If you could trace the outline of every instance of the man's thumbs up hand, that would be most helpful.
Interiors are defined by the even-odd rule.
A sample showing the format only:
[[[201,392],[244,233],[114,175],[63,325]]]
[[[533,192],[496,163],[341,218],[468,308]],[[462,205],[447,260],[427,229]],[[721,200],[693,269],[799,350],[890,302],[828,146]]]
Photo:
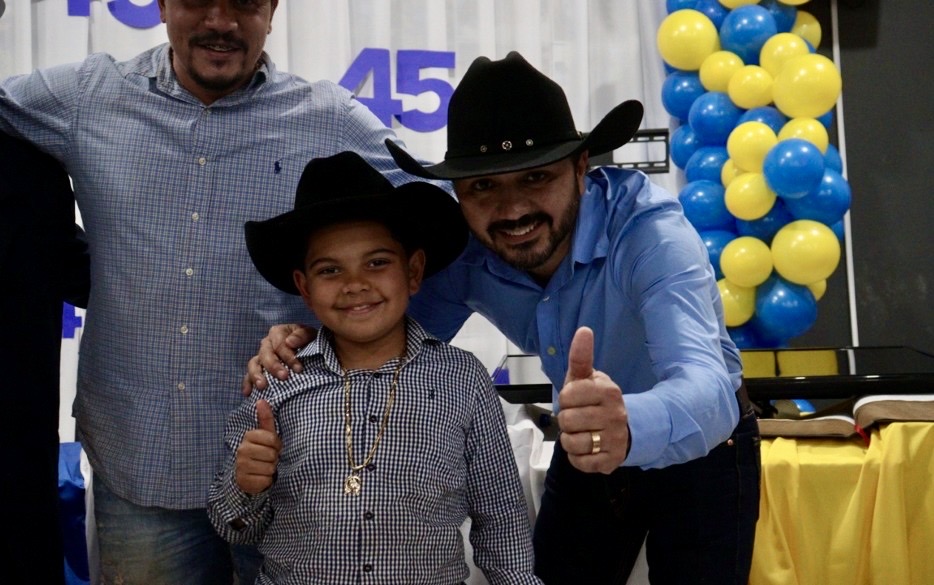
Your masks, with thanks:
[[[246,432],[242,441],[236,452],[235,471],[236,482],[242,491],[249,494],[257,494],[269,488],[273,482],[282,445],[281,441],[276,431],[275,418],[270,405],[267,401],[260,399],[256,404],[257,428]]]
[[[628,416],[620,388],[605,373],[594,370],[594,336],[592,330],[586,327],[582,327],[577,330],[570,346],[565,384],[558,396],[559,406],[558,422],[561,430],[560,443],[567,453],[571,464],[582,471],[611,473],[625,460],[629,446]]]

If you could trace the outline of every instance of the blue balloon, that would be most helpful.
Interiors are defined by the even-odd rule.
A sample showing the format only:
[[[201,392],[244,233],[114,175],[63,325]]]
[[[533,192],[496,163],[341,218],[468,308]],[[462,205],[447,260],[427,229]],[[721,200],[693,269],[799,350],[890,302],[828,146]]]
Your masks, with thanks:
[[[845,224],[843,219],[837,222],[830,226],[831,229],[837,237],[840,242],[843,243],[845,236]]]
[[[791,31],[797,16],[797,9],[793,6],[785,4],[776,0],[763,0],[758,4],[767,9],[773,17],[775,21],[778,33],[786,33]]]
[[[834,113],[834,109],[832,108],[824,114],[818,117],[817,119],[826,129],[830,130],[833,122]]]
[[[766,41],[778,32],[775,19],[770,11],[760,5],[743,5],[732,10],[724,19],[719,29],[721,48],[739,55],[745,65],[758,65],[761,50]]]
[[[729,12],[729,9],[722,5],[719,0],[697,0],[693,9],[707,16],[713,23],[715,27],[719,30],[726,16]]]
[[[737,125],[750,121],[755,121],[763,123],[770,127],[777,135],[782,128],[790,119],[783,114],[776,108],[772,106],[763,106],[761,107],[753,108],[743,113],[737,121]]]
[[[823,177],[825,165],[823,155],[816,145],[809,141],[798,138],[789,138],[780,141],[766,153],[763,163],[763,173],[769,187],[780,197],[787,199],[802,197],[818,187]]]
[[[669,14],[678,10],[685,9],[693,9],[695,4],[698,0],[666,0],[666,9]]]
[[[761,339],[765,335],[771,340],[787,340],[802,334],[812,327],[817,318],[817,302],[809,289],[805,286],[794,284],[774,274],[756,288],[755,314],[753,320]]]
[[[744,111],[734,104],[726,93],[720,92],[706,92],[695,99],[689,110],[688,120],[700,141],[707,145],[725,145],[729,135],[735,127],[737,122]]]
[[[687,121],[690,109],[695,100],[707,91],[700,81],[698,72],[677,71],[668,75],[663,83],[661,94],[663,107],[672,116],[682,121]]]
[[[724,248],[728,243],[736,238],[737,234],[731,231],[721,230],[708,230],[699,232],[702,240],[707,249],[710,262],[714,269],[718,280],[724,278],[720,265],[720,257]]]
[[[725,190],[721,183],[707,180],[698,180],[686,184],[679,193],[679,200],[682,205],[686,217],[698,232],[709,230],[725,230],[731,232],[735,232],[735,217],[730,213],[725,204],[724,197]]]
[[[670,153],[672,162],[679,168],[683,170],[691,156],[696,152],[701,145],[694,132],[689,124],[684,124],[673,131],[670,138]]]
[[[736,220],[737,233],[742,236],[752,236],[757,238],[770,245],[772,240],[777,232],[783,227],[795,219],[786,209],[783,200],[778,199],[766,215],[756,220]]]
[[[833,144],[829,144],[824,154],[825,167],[834,170],[842,175],[843,169],[843,161],[837,148]]]
[[[756,334],[754,327],[747,322],[747,323],[737,327],[728,327],[727,331],[737,348],[742,349],[752,349],[764,347],[760,343]]]
[[[719,182],[722,168],[729,156],[727,149],[723,146],[700,146],[689,159],[684,168],[686,180],[690,182],[701,180],[707,180],[715,182]]]
[[[850,207],[851,199],[851,190],[847,181],[837,172],[831,169],[825,169],[823,177],[819,187],[800,198],[788,199],[784,201],[786,207],[795,219],[807,219],[817,221],[829,226],[841,220]]]

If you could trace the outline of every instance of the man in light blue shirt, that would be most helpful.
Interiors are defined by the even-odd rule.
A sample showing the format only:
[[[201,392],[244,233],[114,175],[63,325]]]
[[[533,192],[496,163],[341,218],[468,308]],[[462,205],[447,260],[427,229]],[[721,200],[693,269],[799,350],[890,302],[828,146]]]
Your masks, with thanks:
[[[473,311],[482,314],[524,351],[539,355],[552,385],[561,434],[548,474],[535,530],[536,572],[546,583],[624,583],[645,540],[652,583],[747,583],[759,498],[759,438],[755,416],[745,396],[739,352],[727,334],[717,285],[704,243],[684,216],[677,198],[651,183],[643,173],[613,168],[588,169],[588,157],[617,149],[629,140],[641,123],[642,105],[632,101],[618,105],[587,135],[577,131],[563,90],[514,52],[502,60],[476,59],[451,97],[448,113],[448,148],[443,162],[425,167],[390,140],[386,143],[401,169],[423,177],[451,180],[473,237],[459,260],[424,283],[409,312],[436,336],[450,340]],[[288,348],[302,345],[303,332],[282,341],[289,328],[277,329],[248,375],[255,378],[259,362],[281,378],[294,358]]]
[[[330,82],[310,83],[278,70],[262,50],[278,4],[277,0],[192,2],[185,0],[159,0],[170,42],[122,63],[100,53],[78,62],[0,81],[0,131],[23,138],[62,162],[71,176],[91,251],[92,287],[80,357],[75,412],[78,433],[93,468],[102,578],[107,583],[230,583],[233,572],[228,545],[214,533],[206,515],[207,489],[224,456],[223,431],[228,412],[240,403],[239,371],[270,324],[297,320],[308,313],[298,298],[277,291],[255,271],[243,241],[243,222],[291,210],[298,179],[307,160],[353,149],[397,184],[404,179],[381,143],[393,134],[346,90]],[[245,570],[239,581],[251,583],[255,571]],[[172,535],[167,542],[156,540],[162,532]]]

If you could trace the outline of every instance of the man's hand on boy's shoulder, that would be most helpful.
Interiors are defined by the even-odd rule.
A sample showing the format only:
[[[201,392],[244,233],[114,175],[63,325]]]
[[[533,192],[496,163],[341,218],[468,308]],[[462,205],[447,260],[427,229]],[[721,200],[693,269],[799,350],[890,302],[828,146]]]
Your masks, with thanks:
[[[264,391],[267,387],[266,372],[281,380],[286,380],[291,372],[302,372],[302,365],[296,356],[296,350],[306,345],[316,338],[317,331],[314,327],[296,324],[282,324],[272,326],[267,335],[260,343],[259,352],[248,361],[247,370],[242,382],[241,389],[244,396],[249,396],[254,388]]]

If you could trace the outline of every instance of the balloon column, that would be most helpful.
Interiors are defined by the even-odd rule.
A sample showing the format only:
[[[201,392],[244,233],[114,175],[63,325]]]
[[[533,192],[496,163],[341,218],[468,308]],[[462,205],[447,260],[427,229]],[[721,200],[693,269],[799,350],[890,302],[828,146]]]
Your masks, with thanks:
[[[809,0],[667,0],[667,15],[657,31],[657,45],[669,72],[662,87],[662,104],[678,124],[671,137],[671,161],[684,172],[687,183],[678,194],[686,215],[702,237],[715,267],[729,333],[739,347],[779,347],[808,330],[817,320],[817,304],[840,260],[843,218],[850,205],[850,187],[843,177],[839,153],[829,140],[828,130],[843,84],[834,62],[816,52],[822,36],[819,23],[810,13],[797,8]]]

